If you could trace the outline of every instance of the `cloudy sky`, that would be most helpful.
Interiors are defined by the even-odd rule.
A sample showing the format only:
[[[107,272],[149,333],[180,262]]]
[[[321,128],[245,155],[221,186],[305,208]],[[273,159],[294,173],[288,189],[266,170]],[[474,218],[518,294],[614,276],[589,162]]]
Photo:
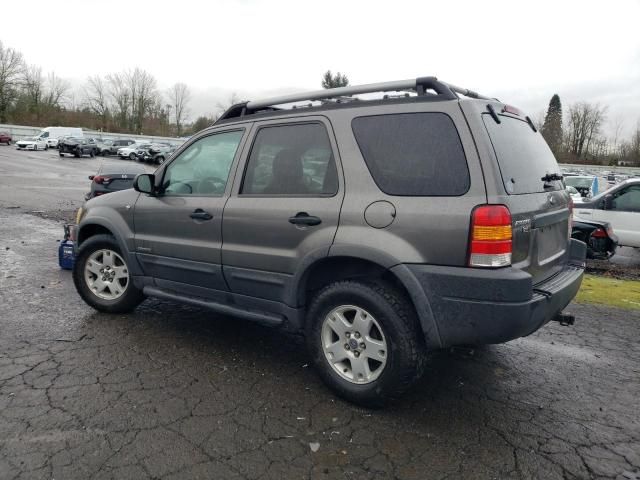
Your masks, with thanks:
[[[551,95],[558,92],[565,106],[580,99],[609,105],[609,120],[623,119],[628,130],[640,119],[640,0],[590,1],[442,1],[259,0],[157,1],[85,0],[31,0],[27,2],[3,2],[0,41],[21,51],[27,60],[79,85],[89,76],[141,67],[154,75],[163,89],[178,81],[187,83],[193,91],[192,116],[216,111],[216,102],[235,92],[247,99],[288,92],[319,88],[321,74],[328,69],[347,73],[352,84],[366,83],[431,75],[519,106],[536,116],[545,109]]]

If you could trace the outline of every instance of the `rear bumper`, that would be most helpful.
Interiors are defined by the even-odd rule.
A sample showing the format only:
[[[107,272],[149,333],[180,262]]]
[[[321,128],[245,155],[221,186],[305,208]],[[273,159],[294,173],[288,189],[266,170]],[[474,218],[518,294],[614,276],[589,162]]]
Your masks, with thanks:
[[[409,264],[395,267],[391,270],[398,269],[397,274],[404,266],[409,270],[399,276],[407,286],[417,308],[429,346],[444,347],[463,344],[488,344],[501,343],[533,333],[549,321],[569,304],[578,292],[583,278],[586,244],[572,239],[568,261],[562,270],[540,284],[533,285],[531,276],[519,269],[503,268],[494,270]],[[407,273],[413,277],[412,281],[405,282]],[[422,290],[415,292],[416,286]]]

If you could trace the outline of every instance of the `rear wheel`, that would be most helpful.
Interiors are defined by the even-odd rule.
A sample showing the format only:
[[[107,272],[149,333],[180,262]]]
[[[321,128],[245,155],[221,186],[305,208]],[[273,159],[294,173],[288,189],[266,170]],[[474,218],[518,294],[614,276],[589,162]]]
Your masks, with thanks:
[[[85,241],[79,249],[74,267],[73,274],[74,283],[78,292],[85,302],[97,310],[112,313],[124,313],[133,310],[144,298],[142,292],[134,286],[129,272],[129,268],[119,246],[112,235],[97,235]]]
[[[314,364],[325,383],[339,395],[352,402],[367,406],[380,406],[390,400],[400,397],[415,381],[421,374],[424,366],[425,348],[420,329],[411,302],[389,285],[348,281],[340,281],[325,287],[314,298],[307,314],[307,345]]]

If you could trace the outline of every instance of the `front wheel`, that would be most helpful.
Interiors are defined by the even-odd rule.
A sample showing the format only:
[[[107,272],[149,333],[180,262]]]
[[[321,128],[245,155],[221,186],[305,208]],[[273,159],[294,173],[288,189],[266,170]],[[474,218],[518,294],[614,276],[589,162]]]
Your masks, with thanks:
[[[129,271],[129,267],[115,239],[110,235],[96,235],[85,241],[79,249],[74,267],[73,274],[74,283],[78,292],[85,302],[97,310],[110,313],[124,313],[132,311],[144,298],[142,292],[134,286]]]
[[[49,148],[48,144],[46,144],[44,149],[45,149],[46,152]]]
[[[352,402],[370,407],[381,406],[388,401],[399,397],[410,387],[421,374],[424,366],[425,348],[422,334],[412,305],[408,299],[389,285],[351,281],[342,281],[328,285],[317,294],[311,303],[307,317],[307,344],[313,363],[325,383],[339,395]]]
[[[132,153],[129,154],[129,159],[132,160],[132,161],[137,159],[137,158],[136,154],[132,152]]]

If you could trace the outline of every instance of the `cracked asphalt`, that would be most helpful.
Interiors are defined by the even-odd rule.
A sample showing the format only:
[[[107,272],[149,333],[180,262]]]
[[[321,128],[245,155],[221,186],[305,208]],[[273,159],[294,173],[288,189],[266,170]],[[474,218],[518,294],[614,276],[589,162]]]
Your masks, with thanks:
[[[301,339],[258,325],[167,302],[147,300],[131,315],[108,315],[95,312],[81,301],[73,288],[70,273],[57,268],[57,242],[62,234],[61,222],[23,213],[31,208],[55,216],[80,204],[83,170],[95,170],[98,159],[64,163],[51,152],[30,153],[0,150],[0,479],[161,479],[393,479],[554,479],[587,478],[640,479],[640,312],[573,304],[568,309],[578,317],[574,328],[550,324],[535,334],[503,345],[433,352],[425,377],[403,400],[383,410],[364,410],[336,398],[327,390],[311,368]],[[60,192],[35,188],[41,180],[29,178],[31,168],[60,173],[46,182],[69,187]]]

